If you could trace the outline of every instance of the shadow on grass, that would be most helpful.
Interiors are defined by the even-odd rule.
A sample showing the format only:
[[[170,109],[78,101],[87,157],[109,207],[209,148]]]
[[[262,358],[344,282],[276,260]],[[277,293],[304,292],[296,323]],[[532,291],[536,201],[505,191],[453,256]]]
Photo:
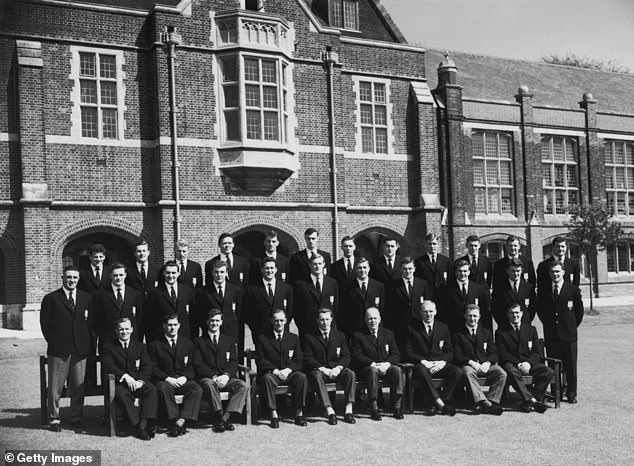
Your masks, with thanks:
[[[103,417],[103,408],[90,406],[85,406],[82,421],[86,424],[86,429],[72,429],[68,424],[68,420],[70,416],[69,408],[60,408],[60,414],[62,421],[62,428],[70,430],[87,435],[101,437],[108,437],[109,435]],[[36,430],[48,430],[48,425],[42,425],[40,408],[8,408],[1,411],[3,415],[13,415],[15,417],[0,419],[0,427],[6,427]]]

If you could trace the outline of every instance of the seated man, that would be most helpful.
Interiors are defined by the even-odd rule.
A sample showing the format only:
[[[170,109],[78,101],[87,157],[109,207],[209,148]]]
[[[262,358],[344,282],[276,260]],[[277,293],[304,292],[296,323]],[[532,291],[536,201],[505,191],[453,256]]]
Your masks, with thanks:
[[[206,322],[207,330],[202,336],[194,340],[194,367],[205,398],[212,408],[212,422],[216,432],[232,431],[236,428],[230,423],[231,413],[238,413],[242,412],[248,390],[245,382],[236,377],[238,366],[237,342],[232,336],[220,333],[220,328],[223,322],[222,313],[219,309],[211,309],[207,314]],[[229,391],[230,395],[227,407],[223,414],[220,391]]]
[[[272,327],[257,335],[256,340],[256,360],[258,372],[258,381],[265,393],[267,405],[271,411],[271,418],[270,427],[279,429],[279,419],[276,402],[276,387],[282,384],[289,385],[294,399],[295,409],[295,425],[306,426],[307,424],[303,415],[307,391],[307,377],[301,370],[303,366],[303,355],[301,350],[298,336],[285,330],[287,321],[286,313],[280,309],[274,309],[271,314],[271,321]]]
[[[354,364],[361,378],[368,385],[368,395],[371,406],[371,419],[378,421],[382,420],[378,407],[377,399],[380,379],[387,379],[390,383],[390,391],[394,409],[394,418],[403,420],[403,413],[401,407],[402,398],[405,381],[405,376],[397,364],[400,360],[400,355],[393,332],[380,326],[381,319],[379,308],[371,307],[365,311],[366,330],[354,332],[352,347]]]
[[[102,359],[102,370],[104,374],[113,373],[116,379],[115,394],[115,399],[121,403],[132,426],[135,430],[136,436],[142,440],[150,440],[154,435],[156,430],[157,394],[156,387],[149,381],[153,371],[151,360],[144,344],[135,339],[131,339],[133,328],[129,318],[121,318],[116,321],[117,341],[106,343],[103,348]],[[139,413],[133,404],[136,397],[140,400],[141,409]]]
[[[547,407],[543,401],[547,387],[554,378],[554,371],[539,361],[541,359],[538,349],[538,340],[537,331],[534,326],[522,321],[522,312],[519,304],[512,304],[507,313],[508,323],[496,331],[495,339],[497,344],[500,365],[504,368],[510,379],[510,383],[519,394],[522,400],[521,410],[525,412],[535,411],[542,413],[546,411]],[[530,375],[533,379],[532,392],[527,388],[522,379],[523,375]]]
[[[326,382],[338,382],[344,384],[344,394],[346,402],[344,421],[352,425],[356,422],[352,410],[355,399],[355,391],[356,375],[349,367],[351,360],[345,335],[341,332],[331,328],[332,322],[332,311],[327,308],[322,308],[318,311],[317,324],[320,332],[305,333],[302,338],[302,347],[304,355],[304,368],[307,373],[312,386],[316,389],[320,400],[326,410],[329,425],[337,425],[337,419],[325,386]]]
[[[194,381],[193,350],[193,344],[187,337],[178,335],[180,325],[178,314],[173,313],[165,317],[163,324],[164,338],[152,341],[149,346],[148,352],[153,364],[153,374],[152,378],[157,388],[158,396],[166,411],[167,416],[172,424],[169,429],[168,435],[172,437],[186,434],[185,424],[186,420],[197,421],[202,395],[202,388]],[[176,394],[184,396],[180,410],[177,404],[175,398]]]
[[[436,408],[443,414],[453,416],[457,413],[454,408],[445,403],[450,400],[463,374],[461,369],[449,363],[453,358],[453,351],[448,326],[439,321],[435,321],[436,307],[434,301],[425,301],[411,322],[406,343],[408,360],[415,364],[413,375],[415,379],[419,381],[431,396]],[[432,378],[441,378],[445,380],[443,392],[444,401],[432,382]]]
[[[507,376],[503,369],[497,365],[498,355],[491,332],[480,324],[480,310],[477,305],[469,304],[464,314],[465,325],[453,335],[454,358],[453,363],[462,368],[470,391],[477,407],[477,411],[486,414],[501,415],[503,410],[499,403],[503,394]],[[478,377],[485,377],[489,388],[487,397],[484,393],[478,381]]]

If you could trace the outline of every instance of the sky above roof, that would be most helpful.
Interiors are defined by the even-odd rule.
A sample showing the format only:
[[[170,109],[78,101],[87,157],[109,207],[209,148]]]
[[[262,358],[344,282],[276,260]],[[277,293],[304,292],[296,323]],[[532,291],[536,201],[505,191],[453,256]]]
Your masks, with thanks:
[[[553,53],[561,55],[571,53],[605,61],[612,60],[634,71],[634,0],[380,0],[409,42],[423,47],[485,54],[503,57],[537,60],[543,55]]]

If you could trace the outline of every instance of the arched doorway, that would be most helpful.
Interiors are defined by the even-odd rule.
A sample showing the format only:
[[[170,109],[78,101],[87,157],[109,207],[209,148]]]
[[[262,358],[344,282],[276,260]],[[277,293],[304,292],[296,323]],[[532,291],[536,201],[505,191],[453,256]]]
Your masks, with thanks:
[[[62,256],[63,267],[70,265],[74,265],[81,268],[88,267],[89,263],[89,251],[91,246],[98,243],[103,244],[106,249],[106,266],[115,262],[121,262],[128,267],[134,265],[134,253],[130,244],[124,239],[118,236],[107,233],[90,233],[83,236],[79,236],[68,243],[64,248]]]
[[[272,228],[265,226],[254,226],[242,232],[234,235],[235,250],[236,254],[249,258],[263,257],[265,255],[264,250],[264,242],[266,235]],[[297,244],[291,236],[281,230],[273,229],[277,234],[279,242],[278,252],[287,257],[294,251],[297,250]]]
[[[383,228],[381,231],[373,229],[369,229],[362,232],[354,237],[356,246],[356,252],[359,257],[365,257],[371,262],[381,257],[383,253],[383,244],[386,238],[390,237],[391,238],[396,239],[400,246],[397,254],[403,255],[409,253],[404,246],[404,241],[401,236],[385,230]]]

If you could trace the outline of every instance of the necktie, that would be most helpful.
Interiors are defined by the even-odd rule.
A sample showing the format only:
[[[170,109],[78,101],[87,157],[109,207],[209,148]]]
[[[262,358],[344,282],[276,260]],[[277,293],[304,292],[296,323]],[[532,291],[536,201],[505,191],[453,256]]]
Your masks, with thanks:
[[[171,346],[172,352],[175,352],[176,346],[175,340],[173,337],[171,340]]]
[[[75,303],[72,292],[69,292],[68,297],[68,301],[70,305],[73,310],[75,309]]]
[[[123,345],[124,351],[127,355],[128,349],[128,342],[124,342]]]
[[[364,281],[361,285],[361,290],[363,295],[365,295],[367,291],[367,287],[365,282]]]
[[[277,341],[281,346],[282,340],[282,334],[279,334],[278,332],[277,337]]]
[[[465,285],[463,282],[462,287],[462,295],[463,299],[466,299],[467,295],[466,283]]]
[[[475,255],[473,255],[472,258],[472,265],[474,269],[477,269],[477,259]]]
[[[557,301],[559,294],[558,285],[555,285],[553,290],[553,294],[555,301]]]
[[[323,333],[323,338],[326,345],[328,344],[328,333],[326,332]]]
[[[350,277],[352,274],[352,269],[351,262],[352,261],[348,260],[346,262],[346,272],[348,277]]]
[[[218,345],[217,339],[217,335],[214,334],[212,339],[214,348],[217,348],[217,343]]]
[[[222,286],[218,286],[218,294],[220,301],[223,301],[224,299],[222,288]]]
[[[318,294],[321,295],[322,289],[321,291],[321,286],[320,281],[318,278],[315,283],[315,286]]]
[[[117,302],[117,305],[120,309],[123,305],[123,298],[120,287],[119,289],[118,287],[117,292],[116,298]]]
[[[431,263],[433,268],[435,269],[436,267],[436,258],[433,256],[431,259]]]
[[[100,270],[101,269],[97,268],[95,270],[95,278],[97,282],[99,282],[101,281],[101,277]]]
[[[274,297],[273,289],[272,288],[272,284],[270,283],[268,283],[268,294],[269,300],[271,300],[272,301]]]
[[[143,263],[141,266],[140,274],[141,273],[142,282],[145,284],[147,278],[145,266]]]
[[[411,298],[412,294],[412,283],[409,279],[407,282],[407,293],[410,298]]]
[[[392,259],[388,259],[388,268],[391,274],[393,272],[393,268]]]
[[[429,337],[430,335],[430,338],[432,333],[432,329],[431,325],[427,325],[426,328],[427,326],[427,333]]]
[[[227,256],[227,270],[231,270],[232,268],[232,262],[230,256]]]
[[[519,340],[520,330],[520,326],[515,326],[515,331],[518,338]]]
[[[181,269],[180,271],[181,275],[184,275],[186,271],[185,266],[185,261],[181,261],[180,263],[181,265]]]
[[[514,282],[514,292],[516,296],[518,293],[518,283],[516,282]]]
[[[174,287],[171,287],[171,299],[174,304],[176,304],[177,298],[176,293]]]
[[[471,336],[473,341],[475,342],[476,338],[476,331],[477,330],[473,329],[471,331]]]

